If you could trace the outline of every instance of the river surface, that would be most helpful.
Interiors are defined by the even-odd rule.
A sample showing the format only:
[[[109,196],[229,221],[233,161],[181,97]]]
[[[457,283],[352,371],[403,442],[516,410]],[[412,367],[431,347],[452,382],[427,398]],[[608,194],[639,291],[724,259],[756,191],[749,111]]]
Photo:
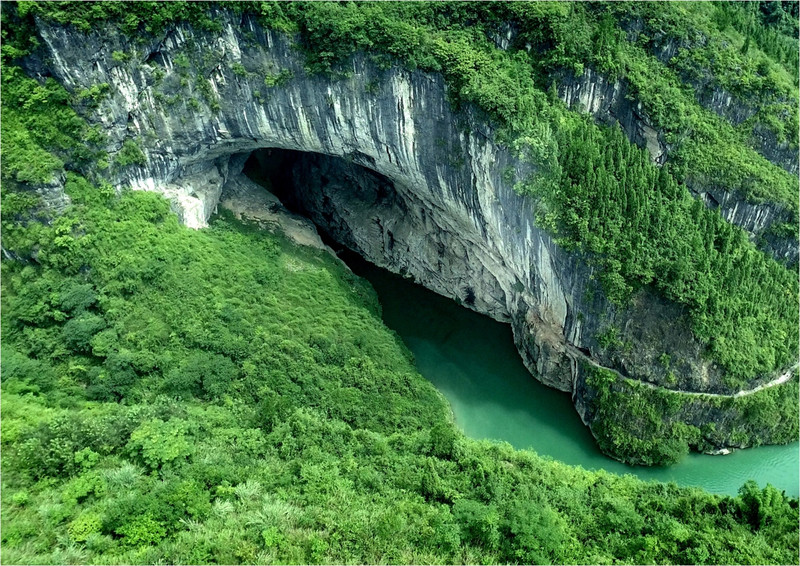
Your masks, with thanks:
[[[762,487],[768,483],[792,496],[797,496],[800,490],[799,469],[800,461],[798,444],[762,447],[738,451],[726,456],[691,454],[677,465],[658,468],[628,466],[604,456],[597,447],[591,434],[581,421],[568,394],[545,387],[533,378],[524,366],[514,345],[510,327],[460,306],[452,301],[370,264],[354,254],[346,253],[342,256],[354,272],[370,281],[378,293],[386,325],[398,333],[414,355],[418,370],[440,390],[450,402],[457,425],[471,438],[503,440],[520,449],[530,449],[559,461],[589,469],[602,469],[621,474],[634,474],[644,480],[673,481],[681,485],[699,486],[713,493],[733,495],[746,480],[755,479]]]

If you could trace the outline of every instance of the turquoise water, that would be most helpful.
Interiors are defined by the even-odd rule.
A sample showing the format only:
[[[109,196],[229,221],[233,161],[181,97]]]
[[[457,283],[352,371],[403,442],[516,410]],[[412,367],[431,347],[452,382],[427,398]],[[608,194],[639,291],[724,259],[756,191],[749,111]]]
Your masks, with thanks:
[[[762,486],[769,483],[793,496],[800,492],[798,443],[741,450],[726,456],[691,455],[679,464],[664,468],[653,468],[629,466],[606,457],[598,449],[587,427],[583,425],[574,409],[569,395],[543,386],[531,376],[522,363],[514,346],[510,326],[473,312],[421,287],[348,255],[347,262],[357,274],[369,280],[379,295],[385,323],[400,335],[414,355],[418,370],[444,394],[451,404],[457,425],[471,438],[503,440],[518,448],[529,448],[560,461],[590,469],[602,468],[615,473],[632,473],[645,480],[673,481],[681,485],[701,486],[710,492],[733,495],[746,480],[753,478]]]

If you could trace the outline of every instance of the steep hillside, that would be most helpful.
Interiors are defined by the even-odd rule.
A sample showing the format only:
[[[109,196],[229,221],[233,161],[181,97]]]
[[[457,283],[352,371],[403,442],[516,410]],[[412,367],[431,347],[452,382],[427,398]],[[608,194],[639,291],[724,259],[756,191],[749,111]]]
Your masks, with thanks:
[[[713,496],[697,490],[584,471],[503,446],[464,439],[451,422],[443,399],[415,370],[403,345],[382,326],[374,293],[324,251],[297,246],[279,233],[273,235],[223,215],[201,232],[179,226],[162,197],[140,192],[97,198],[82,181],[73,178],[69,191],[77,205],[39,234],[37,261],[3,261],[2,444],[2,542],[4,563],[260,563],[587,562],[788,563],[797,557],[797,504],[769,486],[746,485],[738,498]]]
[[[80,164],[93,153],[82,146],[72,167],[118,186],[160,191],[170,197],[184,224],[201,227],[214,209],[225,181],[236,176],[249,151],[261,148],[282,148],[335,155],[377,173],[385,187],[370,201],[371,177],[333,167],[327,178],[345,177],[363,189],[333,194],[318,186],[299,203],[318,223],[373,262],[415,276],[420,283],[494,317],[511,323],[522,358],[539,380],[572,393],[578,410],[597,435],[594,418],[605,414],[597,387],[587,380],[586,363],[614,370],[609,374],[658,386],[686,409],[666,426],[636,427],[637,419],[626,420],[630,435],[603,445],[613,456],[653,463],[674,461],[688,446],[716,448],[782,442],[797,437],[796,408],[787,402],[765,422],[755,422],[736,406],[721,412],[714,397],[699,397],[707,408],[696,411],[698,393],[731,395],[781,380],[797,357],[797,281],[791,272],[753,247],[746,235],[691,197],[670,166],[658,167],[617,129],[596,125],[538,89],[538,63],[525,52],[496,48],[471,16],[480,6],[455,7],[309,4],[247,6],[229,12],[190,4],[124,14],[129,19],[100,33],[77,33],[98,17],[122,18],[115,5],[79,14],[71,4],[48,4],[23,12],[42,46],[20,61],[34,74],[53,74],[85,104],[103,172]],[[54,203],[65,201],[58,183],[41,186],[47,171],[31,171],[22,143],[5,149],[11,175],[22,181],[40,176],[40,191]],[[31,86],[11,71],[5,105],[14,125],[16,108],[27,105]],[[563,7],[530,5],[521,17],[561,21]],[[301,31],[295,40],[315,46],[303,57],[288,35],[267,28]],[[766,394],[791,399],[795,380]],[[395,66],[386,54],[398,56],[406,68]],[[639,445],[637,458],[624,446]],[[164,29],[169,21],[191,21]],[[769,163],[771,174],[787,174]],[[745,156],[751,149],[730,145]],[[152,24],[139,25],[148,12]],[[65,27],[51,20],[73,22]]]

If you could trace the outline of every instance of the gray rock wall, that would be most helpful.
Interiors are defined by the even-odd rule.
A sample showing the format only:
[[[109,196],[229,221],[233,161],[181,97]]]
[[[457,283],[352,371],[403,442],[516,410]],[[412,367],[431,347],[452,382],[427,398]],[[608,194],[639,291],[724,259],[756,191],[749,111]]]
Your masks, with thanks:
[[[683,77],[694,89],[699,103],[735,125],[739,125],[756,115],[759,110],[759,101],[746,101],[717,85],[709,70],[705,70],[705,78]],[[773,163],[796,175],[798,174],[798,150],[791,148],[788,142],[780,142],[775,134],[764,128],[754,130],[753,147],[766,158]],[[665,64],[678,55],[680,49],[692,49],[697,43],[704,44],[706,38],[696,38],[694,42],[687,40],[680,42],[668,38],[657,32],[653,38],[652,51],[656,58]],[[629,41],[636,41],[645,26],[641,20],[635,20],[627,23],[626,29]],[[786,115],[787,120],[792,119]]]
[[[629,100],[626,96],[628,89],[625,83],[619,80],[612,81],[588,67],[580,78],[570,73],[563,73],[558,79],[558,95],[571,109],[590,114],[598,121],[607,125],[618,123],[631,141],[648,150],[654,163],[662,165],[667,157],[668,147],[644,111],[641,103]]]

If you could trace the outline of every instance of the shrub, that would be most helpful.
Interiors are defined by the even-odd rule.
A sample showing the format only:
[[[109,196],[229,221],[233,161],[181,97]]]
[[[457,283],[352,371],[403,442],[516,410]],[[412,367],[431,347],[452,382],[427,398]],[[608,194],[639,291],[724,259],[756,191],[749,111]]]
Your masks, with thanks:
[[[93,535],[101,533],[102,525],[102,518],[97,512],[87,511],[81,514],[69,524],[68,531],[71,539],[76,542],[84,542]]]
[[[498,548],[500,541],[500,517],[496,508],[492,505],[485,505],[471,499],[460,499],[453,505],[453,514],[461,530],[461,540],[471,544],[493,550]]]

